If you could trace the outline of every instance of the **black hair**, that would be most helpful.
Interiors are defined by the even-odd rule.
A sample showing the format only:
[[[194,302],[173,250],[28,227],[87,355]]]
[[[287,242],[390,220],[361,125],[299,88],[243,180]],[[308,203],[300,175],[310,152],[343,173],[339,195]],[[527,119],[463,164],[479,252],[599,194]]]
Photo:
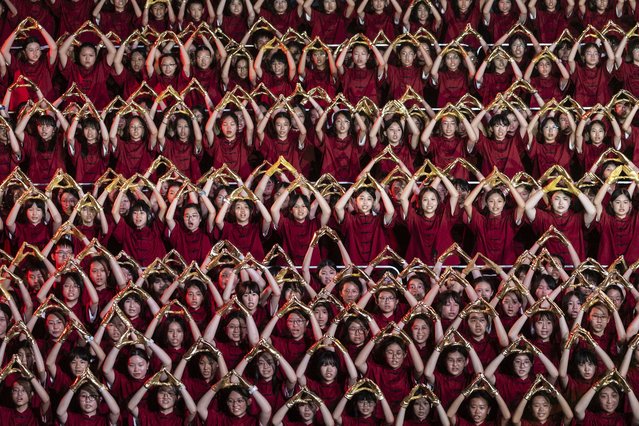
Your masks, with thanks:
[[[147,218],[146,225],[147,227],[152,223],[153,217],[153,213],[150,206],[143,200],[139,199],[132,203],[131,207],[129,211],[129,219],[131,222],[132,227],[133,225],[132,218],[134,212],[139,211],[146,213]]]
[[[148,133],[148,127],[145,121],[142,117],[132,115],[127,118],[126,125],[124,126],[122,138],[123,140],[127,141],[131,140],[131,136],[130,133],[129,128],[131,124],[134,120],[138,120],[143,127],[144,130],[142,136],[142,140]]]

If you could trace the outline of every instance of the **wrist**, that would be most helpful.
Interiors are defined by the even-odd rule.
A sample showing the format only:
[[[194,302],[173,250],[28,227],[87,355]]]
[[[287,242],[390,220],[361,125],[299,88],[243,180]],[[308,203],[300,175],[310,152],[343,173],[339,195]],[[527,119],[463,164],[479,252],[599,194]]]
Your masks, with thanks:
[[[252,395],[258,390],[257,386],[254,385],[248,388],[248,390],[249,394]]]

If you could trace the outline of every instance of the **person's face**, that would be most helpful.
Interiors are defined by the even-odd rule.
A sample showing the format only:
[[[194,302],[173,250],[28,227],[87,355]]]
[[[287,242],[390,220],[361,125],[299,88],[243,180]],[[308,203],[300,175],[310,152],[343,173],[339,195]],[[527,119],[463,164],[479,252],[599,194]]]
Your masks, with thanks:
[[[373,413],[375,408],[375,401],[373,400],[361,400],[357,401],[357,408],[359,412],[361,415],[361,417],[366,418],[370,417]]]
[[[474,313],[470,314],[468,318],[468,325],[470,333],[473,337],[480,338],[484,336],[486,331],[487,324],[487,320],[485,315],[480,313]]]
[[[39,123],[37,126],[37,130],[39,135],[43,140],[48,141],[52,139],[55,129],[55,127],[48,123]]]
[[[320,366],[320,374],[325,384],[329,384],[335,381],[337,377],[338,370],[336,366],[332,364],[326,363]]]
[[[574,319],[576,318],[579,313],[581,306],[582,305],[580,300],[577,296],[573,295],[572,295],[568,301],[567,306],[567,312],[566,312],[569,318]]]
[[[190,207],[185,209],[183,218],[184,220],[184,224],[188,231],[192,232],[196,231],[199,227],[201,222],[201,217],[199,213],[195,208]]]
[[[525,48],[525,44],[522,40],[518,39],[512,42],[510,46],[511,53],[514,57],[515,59],[519,59],[523,57],[524,56]]]
[[[499,141],[504,140],[507,134],[508,130],[508,126],[502,123],[498,123],[493,126],[493,131],[495,139]]]
[[[479,424],[483,423],[486,419],[490,411],[490,407],[487,401],[484,398],[476,397],[469,400],[469,409],[470,415],[472,419],[475,424]]]
[[[378,306],[380,310],[383,314],[388,314],[393,313],[397,305],[397,298],[393,292],[383,291],[379,293],[378,300]]]
[[[106,330],[110,339],[116,342],[120,339],[122,335],[126,330],[126,326],[119,317],[114,316],[111,321],[107,325]]]
[[[487,301],[490,301],[492,297],[493,293],[493,291],[492,287],[489,282],[483,281],[479,281],[481,282],[477,282],[474,288],[478,295],[482,298]]]
[[[127,298],[124,302],[123,307],[124,313],[131,319],[135,319],[140,315],[141,311],[141,307],[140,303],[136,300],[132,298]]]
[[[252,312],[258,307],[259,299],[259,294],[256,293],[251,291],[248,291],[242,295],[241,300],[244,305],[248,310]]]
[[[74,377],[80,377],[85,372],[89,365],[89,363],[85,360],[79,357],[75,357],[70,363],[70,369]]]
[[[287,9],[288,5],[286,0],[274,0],[273,5],[274,9],[277,14],[283,14]]]
[[[157,402],[161,412],[170,412],[174,407],[177,400],[177,395],[175,390],[166,388],[160,388],[157,393]]]
[[[421,345],[425,344],[428,339],[430,335],[430,327],[428,323],[424,319],[418,318],[413,323],[411,327],[411,331],[412,337],[414,341],[417,345]]]
[[[549,60],[544,58],[539,61],[538,61],[536,66],[538,71],[541,76],[545,78],[549,76],[551,71],[552,66]]]
[[[617,197],[611,204],[612,204],[613,211],[616,217],[620,218],[624,218],[630,213],[632,206],[631,200],[627,196],[622,194]]]
[[[177,120],[176,127],[176,133],[178,137],[178,138],[181,142],[185,142],[188,141],[191,132],[190,127],[188,123],[185,119],[181,118]]]
[[[177,63],[175,58],[168,56],[162,58],[160,64],[160,68],[162,72],[162,74],[168,77],[171,77],[176,73]]]
[[[304,221],[308,217],[309,211],[308,207],[307,207],[302,198],[298,198],[294,205],[292,206],[291,211],[293,218],[300,223]]]
[[[413,278],[408,282],[407,286],[408,290],[418,301],[423,299],[425,297],[426,291],[424,283],[419,279]]]
[[[20,360],[27,368],[28,369],[32,369],[32,368],[34,364],[34,356],[33,352],[30,348],[28,349],[24,348],[20,348],[17,353],[18,356]]]
[[[136,117],[130,121],[129,126],[129,133],[130,137],[133,141],[137,141],[141,140],[144,135],[145,130],[141,120]]]
[[[6,315],[3,311],[0,311],[0,337],[4,337],[8,328],[8,319]]]
[[[466,367],[467,363],[467,360],[465,356],[458,352],[452,352],[447,355],[445,364],[447,369],[448,373],[455,377],[461,375]]]
[[[494,193],[489,196],[487,200],[486,200],[489,213],[493,216],[498,216],[502,214],[505,204],[505,200],[500,194]]]
[[[73,194],[67,193],[63,193],[60,197],[60,204],[63,211],[66,215],[70,215],[72,212],[78,201],[78,200]]]
[[[460,307],[456,301],[451,298],[450,297],[442,307],[442,313],[441,315],[443,319],[452,320],[457,317],[459,313]]]
[[[569,211],[571,201],[570,197],[566,194],[562,192],[555,192],[551,197],[551,202],[552,210],[557,214],[562,215]]]
[[[243,80],[247,78],[248,76],[248,68],[249,64],[247,60],[245,59],[241,59],[236,62],[236,72],[239,78]]]
[[[221,270],[218,279],[218,283],[222,289],[226,288],[229,284],[233,278],[233,269],[231,268],[226,267]]]
[[[412,66],[415,60],[416,54],[414,50],[407,46],[405,46],[400,50],[399,54],[401,65],[405,67],[409,67]]]
[[[187,305],[193,309],[198,309],[201,307],[204,300],[204,296],[199,288],[195,285],[191,285],[187,290],[185,297],[186,297],[186,301]]]
[[[288,317],[286,323],[288,329],[290,333],[292,338],[296,340],[302,338],[305,332],[308,321],[303,317],[297,313],[293,312]]]
[[[80,65],[86,69],[90,68],[95,64],[96,60],[96,54],[95,50],[87,46],[81,49],[79,53],[79,61]]]
[[[601,145],[603,142],[605,135],[605,131],[602,125],[598,123],[594,123],[591,127],[589,131],[589,134],[591,142],[595,145]]]
[[[330,14],[335,12],[337,8],[337,4],[336,0],[323,0],[322,5],[323,3],[324,11],[325,13]]]
[[[356,201],[357,210],[361,213],[365,215],[371,213],[374,203],[374,199],[370,193],[366,191],[364,191],[357,196]]]
[[[128,215],[129,210],[131,205],[130,199],[126,195],[122,197],[122,198],[119,210],[120,215]]]
[[[46,317],[46,322],[47,330],[49,334],[52,338],[57,339],[62,333],[65,327],[64,322],[56,315],[51,314]]]
[[[366,327],[362,324],[358,322],[352,322],[347,329],[349,338],[352,344],[359,346],[363,344],[366,339],[367,335],[367,331]]]
[[[297,405],[298,409],[298,412],[303,422],[307,423],[312,422],[312,421],[314,417],[315,413],[312,406],[307,403],[302,403]]]
[[[246,413],[248,405],[248,401],[241,394],[236,391],[232,391],[229,396],[226,402],[228,408],[231,414],[237,418],[243,417]]]
[[[86,207],[82,207],[79,212],[83,224],[87,225],[91,225],[95,219],[97,215],[97,213],[95,209],[91,207],[87,206]]]
[[[99,396],[91,393],[88,391],[83,389],[78,393],[79,405],[81,410],[84,414],[88,414],[95,413],[98,407],[98,402]]]
[[[417,7],[416,10],[416,14],[417,18],[421,23],[426,22],[429,16],[429,12],[428,9],[424,3],[420,3]]]
[[[544,2],[548,11],[554,11],[557,5],[557,0],[544,0]]]
[[[624,299],[623,294],[618,289],[614,288],[610,288],[606,290],[606,295],[610,298],[614,305],[617,310],[619,310],[620,309]]]
[[[141,229],[145,227],[147,223],[148,217],[146,211],[145,211],[141,209],[138,209],[133,211],[132,216],[132,220],[134,225],[137,229]]]
[[[91,125],[90,125],[83,127],[83,133],[85,138],[89,144],[94,143],[96,142],[98,134],[98,129]]]
[[[144,57],[140,52],[136,51],[135,51],[131,54],[130,61],[131,70],[137,73],[142,71],[145,62],[145,58]]]
[[[419,422],[423,422],[429,416],[430,410],[430,403],[423,397],[416,400],[413,404],[413,413]]]
[[[328,325],[329,315],[327,308],[324,306],[317,306],[313,311],[314,314],[321,328],[323,328]]]
[[[461,62],[461,58],[457,52],[450,52],[446,54],[445,59],[445,63],[448,70],[452,71],[456,71],[459,67]],[[466,0],[460,0],[463,1],[468,1]]]
[[[505,70],[507,65],[507,59],[501,56],[494,59],[493,62],[496,71],[497,71],[501,73]]]
[[[532,368],[532,363],[527,355],[517,355],[513,360],[513,369],[518,378],[527,378]]]
[[[243,11],[243,5],[241,0],[232,0],[229,4],[229,10],[232,15],[237,16],[241,15]]]
[[[29,405],[31,400],[31,396],[29,392],[22,384],[18,382],[14,382],[11,389],[11,394],[12,400],[16,408],[22,408]]]
[[[267,354],[262,354],[264,355],[260,356],[257,362],[258,371],[261,378],[267,381],[271,380],[275,373],[275,364],[273,359]]]
[[[590,311],[589,315],[589,319],[592,330],[595,334],[601,335],[604,331],[609,321],[610,316],[607,310],[598,306],[594,306]]]
[[[427,191],[422,194],[421,200],[421,207],[424,215],[429,217],[435,214],[438,207],[439,202],[436,194],[431,191]]]
[[[531,401],[530,405],[533,417],[540,423],[545,423],[549,419],[551,411],[551,405],[549,401],[545,396],[541,395],[536,395]]]
[[[149,364],[145,359],[137,355],[134,355],[128,359],[127,365],[127,369],[131,377],[138,380],[143,379],[146,375],[148,370]]]
[[[324,266],[324,267],[320,269],[318,273],[322,286],[325,286],[332,283],[333,282],[336,275],[337,275],[337,271],[333,268],[329,266]]]
[[[384,357],[388,366],[393,369],[397,369],[401,367],[405,359],[406,353],[397,343],[393,343],[388,345],[384,353]]]
[[[550,142],[555,141],[558,135],[559,131],[559,129],[556,123],[552,121],[547,121],[544,125],[542,129],[542,134],[546,142]]]
[[[340,296],[345,304],[355,303],[359,300],[360,294],[360,289],[356,284],[348,282],[344,284],[340,292]]]
[[[44,281],[44,277],[41,271],[39,270],[33,269],[35,270],[31,270],[27,271],[27,276],[26,276],[29,287],[30,288],[34,290],[39,290],[41,286]]]
[[[201,375],[204,380],[208,381],[213,379],[218,367],[218,364],[210,358],[206,356],[201,356],[198,363],[198,367]]]
[[[363,46],[354,46],[352,53],[352,57],[354,65],[358,68],[365,68],[369,58],[369,53],[368,49]]]
[[[203,6],[201,4],[193,3],[188,6],[188,12],[189,14],[192,18],[194,22],[199,22],[201,21],[203,16],[204,10]]]
[[[41,49],[39,43],[35,42],[32,42],[27,45],[24,50],[28,62],[33,64],[39,60],[41,55]]]
[[[501,302],[504,313],[509,317],[513,317],[519,314],[521,308],[521,304],[515,295],[511,294],[506,294]]]
[[[63,284],[62,290],[62,294],[64,298],[67,303],[73,302],[77,302],[81,293],[80,292],[80,287],[73,279],[67,278]]]
[[[451,116],[444,116],[441,121],[441,125],[442,135],[446,138],[452,138],[455,134],[457,130],[457,122],[455,118]]]
[[[324,69],[326,65],[327,61],[327,55],[325,51],[321,50],[314,50],[311,57],[313,62],[318,69]],[[334,4],[336,3],[332,0],[328,0]]]
[[[222,120],[221,125],[221,131],[225,138],[229,140],[234,139],[236,135],[238,130],[238,126],[236,121],[231,117],[227,116]]]
[[[461,13],[466,13],[469,9],[472,2],[472,0],[457,0],[458,8]]]
[[[250,216],[250,209],[248,205],[245,201],[236,201],[234,209],[235,216],[239,224],[245,224],[249,222]]]
[[[163,20],[166,13],[166,6],[162,3],[156,3],[152,5],[150,10],[153,18],[156,20]]]
[[[535,321],[533,325],[536,335],[543,341],[547,341],[551,336],[553,332],[554,328],[553,322],[549,319],[545,317],[540,317]]]
[[[577,365],[578,371],[579,373],[584,380],[590,380],[594,377],[596,370],[596,365],[593,363],[589,361],[585,361]]]
[[[233,342],[240,342],[242,337],[242,324],[239,319],[235,318],[230,321],[226,327],[226,332],[229,339]]]
[[[597,11],[602,12],[606,10],[608,6],[608,0],[595,0],[595,6],[597,10]]]
[[[619,405],[620,400],[620,396],[618,392],[612,387],[606,386],[599,392],[598,397],[599,402],[601,409],[607,413],[614,413]]]
[[[499,11],[503,14],[505,14],[509,13],[512,7],[512,4],[510,0],[499,0],[498,3],[498,7]]]
[[[335,127],[337,135],[343,138],[347,135],[350,129],[351,124],[347,117],[341,114],[336,116],[335,123]]]
[[[278,139],[282,140],[286,139],[289,133],[291,126],[290,121],[285,117],[278,117],[275,121],[275,128]]]
[[[65,246],[60,246],[55,248],[52,258],[54,259],[56,268],[58,269],[62,266],[73,256],[73,252],[72,248]]]
[[[271,68],[273,73],[276,77],[279,77],[283,76],[286,70],[286,64],[283,62],[278,60],[274,60],[271,64]]]
[[[389,144],[393,145],[397,145],[401,142],[403,133],[401,126],[397,122],[393,122],[385,131]]]
[[[598,49],[593,46],[590,46],[585,50],[584,55],[584,59],[587,66],[592,67],[596,66],[599,62],[600,58],[600,55]]]
[[[552,291],[551,287],[548,284],[545,279],[542,279],[539,284],[535,292],[535,296],[538,300],[543,297],[549,295]]]

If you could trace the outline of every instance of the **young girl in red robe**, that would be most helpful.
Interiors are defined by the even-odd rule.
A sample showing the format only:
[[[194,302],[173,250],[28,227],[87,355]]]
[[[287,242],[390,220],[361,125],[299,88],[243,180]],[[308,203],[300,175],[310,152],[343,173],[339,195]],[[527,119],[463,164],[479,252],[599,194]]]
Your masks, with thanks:
[[[355,383],[341,399],[333,413],[335,424],[339,426],[371,426],[383,424],[393,424],[393,412],[384,396],[374,383],[376,390],[371,390],[367,387],[360,389],[356,389],[359,383]]]
[[[506,91],[514,81],[519,80],[522,76],[521,70],[512,57],[508,57],[501,52],[489,61],[490,57],[486,58],[478,68],[474,77],[476,88],[484,104],[488,104],[493,101],[496,95]],[[490,72],[486,73],[488,67]],[[507,66],[510,65],[510,70]]]
[[[126,121],[123,136],[118,135],[119,124],[122,118],[121,114],[116,114],[110,130],[109,136],[116,161],[115,171],[121,174],[126,178],[130,177],[136,173],[145,171],[152,164],[153,158],[152,154],[154,151],[157,140],[158,130],[148,112],[144,112],[143,117],[132,115]]]
[[[303,1],[297,1],[292,8],[286,0],[258,0],[252,5],[256,15],[262,17],[274,27],[281,34],[285,34],[289,28],[299,28],[302,20],[303,8]]]
[[[241,179],[246,180],[251,173],[252,169],[249,163],[249,157],[253,151],[253,138],[254,124],[248,112],[245,107],[241,104],[240,112],[244,120],[244,129],[240,132],[237,114],[230,112],[222,113],[219,121],[220,131],[219,135],[216,135],[213,129],[220,113],[217,109],[212,113],[206,125],[205,130],[207,141],[207,152],[213,159],[213,168],[220,168],[224,163],[233,171],[239,175]]]
[[[389,48],[385,53],[384,57],[386,64],[387,79],[389,84],[389,93],[390,99],[399,99],[405,94],[407,87],[412,87],[416,93],[423,95],[426,81],[432,62],[426,49],[421,44],[416,47],[412,44],[407,43],[398,45],[397,54],[399,61],[399,66],[389,62],[390,57],[394,50]],[[425,59],[423,66],[418,66],[417,57],[418,50]]]
[[[633,242],[633,236],[639,229],[639,217],[632,207],[632,197],[626,189],[620,188],[615,189],[610,197],[610,203],[607,209],[603,206],[603,199],[608,193],[611,184],[606,181],[599,191],[594,201],[597,211],[594,224],[600,235],[599,240],[597,260],[603,265],[610,264],[621,255],[630,262],[635,262],[639,257],[639,250]]]
[[[337,70],[334,58],[329,47],[324,45],[320,48],[312,50],[305,48],[302,52],[299,62],[298,69],[299,78],[307,91],[319,86],[326,91],[329,96],[334,97],[337,93]],[[310,60],[307,59],[310,50]],[[314,98],[311,102],[313,104]]]
[[[221,0],[218,4],[216,14],[216,20],[217,26],[221,28],[224,34],[237,42],[240,42],[253,24],[255,17],[255,13],[253,6],[249,0]]]
[[[616,119],[612,115],[609,121],[609,127],[597,116],[588,115],[587,117],[582,117],[575,132],[575,149],[584,171],[590,171],[605,151],[611,147],[621,150],[621,129]],[[612,130],[613,134],[608,136],[608,127]]]
[[[48,53],[43,55],[39,40],[33,37],[29,37],[23,41],[22,48],[16,53],[12,53],[12,48],[16,37],[21,33],[17,27],[4,42],[1,51],[6,63],[9,68],[8,73],[12,76],[11,80],[16,81],[20,75],[24,75],[35,84],[45,98],[50,99],[55,99],[55,91],[53,85],[53,77],[57,60],[58,48],[56,42],[49,33],[39,24],[37,29],[48,46]],[[36,100],[38,97],[35,89],[20,88],[16,88],[17,94],[14,94],[13,101],[17,106],[28,99]],[[44,21],[39,21],[44,25]],[[7,108],[12,109],[7,104]]]
[[[598,103],[605,105],[611,98],[611,88],[609,87],[611,80],[611,74],[614,69],[615,58],[613,50],[608,40],[604,37],[602,41],[606,56],[606,60],[603,64],[600,49],[595,43],[585,43],[581,49],[583,61],[583,65],[576,63],[576,57],[581,44],[576,42],[569,54],[568,65],[574,87],[574,98],[581,106],[586,107],[593,106]]]
[[[421,136],[422,147],[429,156],[433,164],[438,168],[443,169],[458,158],[467,158],[467,146],[472,138],[475,141],[478,136],[469,122],[463,114],[451,114],[443,114],[440,120],[433,119],[428,123]],[[452,176],[464,179],[468,179],[468,173],[463,167],[459,166],[451,170]]]
[[[97,109],[102,109],[108,104],[110,99],[107,87],[107,81],[112,72],[112,66],[117,52],[115,46],[104,34],[100,33],[100,39],[106,50],[106,55],[99,59],[99,51],[97,47],[91,43],[83,42],[77,50],[77,57],[75,63],[69,56],[70,50],[72,45],[76,40],[76,34],[70,35],[64,42],[59,50],[59,60],[62,75],[67,79],[69,89],[74,84],[91,100]],[[78,100],[76,97],[69,100]]]
[[[501,396],[499,392],[492,394],[487,392],[485,389],[475,390],[469,394],[465,392],[459,395],[449,408],[447,412],[451,426],[496,426],[503,423],[505,420],[510,418],[510,412],[508,406]]]
[[[494,0],[488,0],[482,4],[483,22],[487,27],[493,41],[499,40],[505,34],[517,23],[523,23],[526,21],[527,9],[525,3],[521,0],[514,0],[516,7],[514,9],[512,0],[505,1],[501,1],[496,4]]]
[[[228,379],[224,378],[209,389],[200,400],[197,404],[197,411],[202,423],[208,426],[251,426],[264,425],[268,424],[272,412],[272,408],[268,402],[260,392],[257,386],[245,387],[238,385],[234,385],[222,387],[222,382]],[[252,404],[258,405],[255,415],[248,410]],[[213,401],[217,393],[219,395],[217,400]]]
[[[437,106],[442,108],[449,103],[455,103],[464,95],[469,92],[469,81],[473,79],[475,74],[475,66],[465,50],[456,48],[452,49],[443,49],[438,55],[434,61],[430,72],[431,84],[438,89]],[[442,61],[446,68],[441,71]],[[467,0],[460,0],[463,2],[469,1]],[[462,59],[464,67],[462,66]]]
[[[443,41],[448,43],[460,35],[468,25],[475,29],[479,28],[481,17],[480,2],[475,0],[444,0],[440,2],[443,13],[443,20],[447,23]],[[465,38],[462,42],[466,42]]]
[[[164,117],[158,131],[158,149],[160,153],[173,163],[180,172],[193,181],[197,181],[201,175],[200,166],[200,162],[203,153],[201,129],[194,115],[190,117],[183,114],[172,114],[174,115]]]
[[[352,0],[347,0],[345,5],[338,4],[339,2],[335,0],[323,0],[319,5],[319,10],[312,7],[314,2],[310,0],[306,0],[303,5],[305,14],[305,19],[311,26],[311,38],[318,37],[325,43],[330,44],[339,44],[346,40],[348,34],[347,30],[352,20],[352,16],[355,9],[355,2]]]
[[[191,75],[191,61],[189,55],[183,44],[179,44],[180,55],[179,59],[170,53],[161,53],[158,46],[154,43],[148,54],[145,65],[146,74],[145,79],[153,90],[158,94],[164,91],[167,87],[171,86],[178,92],[182,91],[189,82]]]
[[[506,197],[500,188],[494,188],[487,191],[484,196],[487,214],[483,215],[475,205],[475,201],[483,189],[489,189],[487,180],[482,180],[468,196],[464,202],[464,221],[474,233],[476,240],[474,251],[482,253],[498,264],[512,265],[518,255],[515,244],[515,236],[522,222],[524,213],[525,203],[511,182],[507,180],[507,189],[515,203],[515,207],[508,210]]]
[[[438,175],[448,192],[449,198],[447,202],[440,199],[440,195],[436,189],[427,185],[420,188],[417,200],[417,205],[411,205],[416,179],[413,175],[401,195],[402,217],[405,221],[411,236],[406,253],[407,259],[420,258],[425,264],[434,265],[437,259],[453,242],[451,231],[455,218],[458,206],[458,192],[447,177],[439,171]]]
[[[266,237],[270,229],[272,219],[268,210],[257,197],[254,201],[240,198],[233,200],[227,198],[216,216],[215,222],[218,229],[219,239],[224,240],[228,240],[233,244],[244,254],[251,253],[255,259],[262,259],[264,256],[264,249],[262,243],[262,238]],[[225,218],[230,210],[234,218],[234,221],[229,221]],[[256,209],[260,212],[258,216]]]
[[[574,9],[574,2],[562,2],[558,0],[542,0],[542,3],[538,5],[538,0],[531,0],[528,4],[529,15],[538,38],[541,43],[554,43],[568,26],[568,21],[572,16]]]
[[[71,388],[65,393],[56,410],[57,418],[61,425],[72,426],[83,426],[95,424],[106,424],[113,425],[118,422],[120,414],[120,409],[114,398],[104,385],[98,386],[91,383],[85,383],[78,389]],[[75,397],[80,410],[79,412],[69,411],[69,408]],[[108,408],[108,413],[105,413],[100,410],[100,404],[104,401]]]
[[[357,265],[366,265],[382,251],[386,245],[385,228],[392,228],[395,214],[395,210],[392,202],[384,190],[377,183],[378,191],[373,188],[367,187],[357,189],[353,186],[340,198],[334,207],[334,213],[337,221],[341,226],[342,232],[353,263]],[[373,209],[377,191],[380,195],[383,205],[383,212],[376,213]],[[347,205],[354,195],[355,201],[354,212],[350,213],[345,210]]]
[[[350,49],[347,48],[343,49],[337,59],[336,64],[338,74],[341,78],[342,90],[348,101],[355,105],[363,96],[367,97],[377,104],[381,101],[380,91],[385,71],[385,62],[379,50],[371,43],[369,39],[365,39],[353,45],[351,54],[352,56],[353,68],[344,67],[346,56]],[[369,67],[368,62],[372,52],[377,66],[375,67]]]
[[[369,132],[370,152],[372,158],[382,153],[386,146],[390,147],[401,163],[405,171],[410,171],[411,173],[415,171],[415,159],[420,138],[420,132],[415,121],[409,113],[404,116],[394,115],[386,122],[380,112]],[[384,176],[391,172],[397,164],[397,162],[383,159],[379,163],[379,175]],[[406,126],[408,131],[404,132]],[[380,139],[385,143],[380,143]]]
[[[115,225],[113,236],[118,243],[122,245],[123,249],[141,265],[148,265],[157,258],[161,258],[167,253],[162,238],[164,231],[164,216],[167,207],[159,192],[154,187],[154,195],[160,208],[156,218],[150,207],[144,200],[138,200],[132,205],[128,218],[122,218],[119,211],[123,190],[118,195],[111,210]]]
[[[5,221],[5,225],[16,251],[24,242],[34,245],[40,249],[43,249],[62,223],[62,219],[60,214],[52,200],[48,198],[44,201],[40,199],[32,198],[24,198],[20,197],[15,203]],[[50,218],[47,218],[46,210],[49,212]],[[18,217],[22,218],[18,223]]]
[[[540,177],[546,170],[556,164],[562,166],[566,171],[570,169],[574,146],[574,133],[568,134],[560,132],[561,120],[555,116],[546,116],[543,120],[538,111],[529,122],[527,130],[528,133],[526,149],[529,157],[533,163],[533,177]],[[572,116],[569,112],[565,116],[573,129],[576,127]],[[538,127],[541,118],[541,123]]]
[[[390,0],[390,5],[394,14],[389,13],[388,3],[384,0],[370,0],[371,5],[370,11],[366,11],[369,0],[364,0],[358,5],[357,12],[359,25],[363,27],[365,36],[371,40],[375,39],[380,31],[384,33],[391,40],[395,38],[400,20],[402,15],[402,10],[397,0]]]
[[[549,390],[539,390],[535,392],[527,399],[523,399],[515,409],[512,415],[511,421],[514,426],[543,426],[541,425],[553,426],[570,425],[574,416],[571,407],[560,392],[553,388]],[[555,412],[558,406],[561,410],[560,414]]]
[[[538,91],[538,95],[545,103],[553,99],[562,99],[564,93],[568,86],[570,75],[560,59],[553,55],[549,55],[542,57],[533,59],[526,70],[523,77],[527,81]],[[531,106],[540,106],[536,95],[531,98]],[[536,70],[536,75],[532,75]]]
[[[639,402],[632,388],[626,389],[620,387],[626,385],[625,381],[620,386],[617,382],[605,383],[597,383],[590,388],[576,404],[574,408],[575,419],[581,424],[585,426],[605,425],[618,426],[639,423]],[[624,412],[624,402],[627,402],[628,412]]]
[[[73,176],[77,182],[95,182],[107,169],[110,155],[109,134],[108,130],[103,121],[98,118],[88,117],[80,121],[77,115],[72,121],[67,132],[66,139],[68,146],[68,153],[74,165],[75,172]],[[81,127],[81,133],[76,137],[78,127]]]
[[[429,2],[426,2],[422,0],[422,1],[411,2],[404,12],[402,31],[414,34],[421,28],[425,29],[433,35],[436,39],[440,38],[442,27],[442,18],[436,6]]]
[[[305,147],[306,135],[307,131],[305,126],[301,119],[296,114],[288,112],[276,106],[268,111],[256,128],[256,133],[258,141],[258,148],[263,154],[265,160],[273,164],[282,156],[298,171],[302,170],[301,162]],[[295,121],[298,131],[293,131],[291,121]]]
[[[34,122],[35,129],[27,130],[34,112],[30,108],[17,124],[15,130],[15,136],[23,146],[23,161],[27,161],[27,174],[34,183],[48,183],[58,169],[65,169],[64,132],[68,129],[68,124],[65,118],[58,110],[54,110],[56,117],[44,114],[35,117]]]

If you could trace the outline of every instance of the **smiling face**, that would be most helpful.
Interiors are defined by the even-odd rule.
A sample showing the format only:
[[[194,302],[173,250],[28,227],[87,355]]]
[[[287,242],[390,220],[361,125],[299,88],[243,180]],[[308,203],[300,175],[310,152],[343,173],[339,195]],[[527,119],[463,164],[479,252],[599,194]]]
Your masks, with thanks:
[[[374,199],[372,195],[367,191],[363,191],[356,197],[355,201],[358,212],[361,214],[367,215],[371,213],[373,208],[374,203]]]
[[[602,410],[607,413],[614,413],[619,405],[620,401],[620,396],[617,390],[610,386],[605,386],[599,391],[598,398],[599,404]]]
[[[513,360],[513,370],[516,376],[522,379],[527,378],[531,371],[532,367],[532,363],[529,357],[526,355],[521,354],[516,356]]]
[[[420,200],[421,204],[421,208],[425,217],[432,217],[435,213],[437,209],[439,204],[439,200],[437,194],[432,190],[426,190],[422,195]]]
[[[492,193],[486,201],[489,213],[493,216],[499,216],[504,211],[505,201],[502,195],[497,193]],[[488,300],[490,299],[485,299]]]
[[[160,61],[160,69],[163,75],[167,77],[171,77],[175,75],[177,67],[177,63],[176,59],[171,56],[164,56]]]
[[[537,395],[532,398],[530,405],[533,417],[540,423],[545,423],[549,419],[551,411],[551,406],[550,402],[546,396],[542,395]]]
[[[293,219],[300,223],[304,222],[306,218],[307,218],[309,214],[309,210],[303,199],[300,196],[295,203],[291,208],[291,212]]]
[[[411,327],[411,334],[414,341],[418,345],[424,345],[428,339],[430,335],[430,326],[425,320],[421,318],[417,318],[413,323]]]
[[[36,63],[40,59],[41,55],[41,48],[38,42],[31,42],[25,46],[24,51],[27,61],[32,64]]]
[[[445,59],[445,64],[449,71],[456,71],[459,67],[461,63],[461,59],[458,52],[450,52],[446,54]]]
[[[246,414],[248,406],[248,401],[243,395],[236,391],[231,391],[226,402],[230,414],[237,418],[241,418]]]
[[[274,377],[275,373],[275,362],[271,355],[266,353],[262,353],[258,358],[257,362],[257,366],[259,374],[262,379],[266,381],[270,381]]]

